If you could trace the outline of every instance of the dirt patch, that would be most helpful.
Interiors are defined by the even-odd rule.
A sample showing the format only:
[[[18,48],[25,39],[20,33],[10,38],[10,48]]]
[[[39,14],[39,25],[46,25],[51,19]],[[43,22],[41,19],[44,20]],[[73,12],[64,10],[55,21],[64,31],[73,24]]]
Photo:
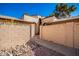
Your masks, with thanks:
[[[57,52],[42,46],[37,44],[37,43],[31,40],[30,41],[23,45],[18,46],[20,45],[18,45],[14,48],[16,49],[11,48],[9,49],[5,49],[0,51],[0,56],[62,56],[62,54],[58,53]]]

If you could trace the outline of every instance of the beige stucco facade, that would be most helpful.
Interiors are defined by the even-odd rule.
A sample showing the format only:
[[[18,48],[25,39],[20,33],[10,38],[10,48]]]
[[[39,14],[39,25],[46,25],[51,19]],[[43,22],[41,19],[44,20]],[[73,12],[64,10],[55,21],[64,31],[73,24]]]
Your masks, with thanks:
[[[75,22],[74,25],[74,44],[75,48],[79,48],[79,21],[77,22]]]
[[[39,19],[28,15],[24,15],[23,18],[23,20],[27,21],[32,22],[38,23]]]
[[[42,20],[42,24],[45,23],[50,23],[55,21],[56,20],[58,19],[54,16],[53,17],[49,17],[45,18]]]
[[[39,28],[39,18],[38,17],[30,16],[25,14],[24,13],[23,18],[22,20],[30,22],[32,22],[36,23],[35,30],[35,34],[38,34],[39,30],[38,26]]]
[[[64,20],[59,20],[57,21],[52,19],[57,19],[52,17],[44,19],[42,22],[42,24],[45,22],[46,23],[51,23],[48,25],[44,25],[46,26],[42,25],[40,26],[39,28],[39,21],[38,23],[34,22],[33,23],[30,19],[29,23],[27,20],[29,20],[26,16],[25,20],[16,20],[9,18],[8,19],[4,17],[5,18],[1,17],[3,18],[0,17],[0,50],[3,49],[12,48],[10,47],[15,48],[16,45],[22,45],[29,41],[31,37],[32,38],[33,38],[39,30],[38,29],[40,28],[40,39],[49,41],[59,44],[70,47],[79,48],[79,18],[70,19]]]
[[[18,45],[22,45],[29,41],[31,37],[32,37],[36,34],[34,34],[35,29],[34,31],[35,24],[34,23],[24,22],[26,21],[22,22],[24,21],[14,20],[9,20],[11,19],[6,20],[3,18],[4,19],[0,19],[0,50],[5,49],[12,48],[10,47],[14,48]],[[33,26],[34,26],[34,27],[33,28]],[[32,28],[31,29],[31,27],[32,27]]]
[[[40,27],[40,39],[41,39],[54,42],[55,43],[60,44],[65,46],[72,47],[79,48],[79,19],[73,19],[75,20],[70,19],[72,20],[68,20],[58,21],[54,22],[50,25],[43,26],[42,24]]]
[[[34,30],[35,28],[35,35],[39,35],[39,30],[40,32],[39,27],[40,29],[40,25],[39,22],[40,24],[40,19],[42,19],[46,18],[38,15],[34,15],[30,16],[31,15],[24,14],[22,18],[22,20],[30,22],[32,22],[36,23]],[[54,17],[53,16],[53,18],[54,18]],[[52,18],[51,17],[51,19],[52,19]]]

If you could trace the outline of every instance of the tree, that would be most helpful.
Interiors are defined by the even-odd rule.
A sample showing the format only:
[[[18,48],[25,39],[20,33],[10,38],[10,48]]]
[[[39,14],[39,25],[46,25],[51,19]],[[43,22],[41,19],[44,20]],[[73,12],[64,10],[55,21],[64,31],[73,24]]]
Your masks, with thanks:
[[[73,5],[69,6],[68,4],[64,3],[60,3],[58,4],[57,4],[55,9],[51,15],[49,16],[54,16],[58,18],[62,18],[61,17],[63,18],[72,16],[70,15],[72,11],[73,13],[76,9],[77,8]]]

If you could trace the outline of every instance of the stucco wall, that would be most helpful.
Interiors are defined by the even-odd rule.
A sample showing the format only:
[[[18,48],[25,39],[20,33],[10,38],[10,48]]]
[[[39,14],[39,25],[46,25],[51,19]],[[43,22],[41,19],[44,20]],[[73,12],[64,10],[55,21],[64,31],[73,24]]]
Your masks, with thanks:
[[[24,19],[26,21],[38,23],[39,19],[37,18],[31,17],[33,16],[24,15],[23,21]]]
[[[79,21],[78,21],[74,23],[74,46],[75,48],[79,48]]]
[[[17,45],[21,45],[25,43],[29,40],[30,40],[30,24],[18,23],[18,25],[16,21],[16,24],[12,24],[10,21],[10,24],[5,24],[7,23],[1,24],[0,25],[0,50],[3,49],[5,49],[13,47],[13,48]]]
[[[42,25],[44,23],[48,23],[49,22],[50,23],[58,19],[55,18],[57,17],[52,16],[54,17],[49,17],[42,20]]]
[[[65,24],[61,25],[63,24],[56,24],[54,25],[43,26],[42,29],[42,39],[49,40],[47,41],[52,41],[59,44],[64,44],[65,46],[65,27],[64,29]],[[63,35],[62,36],[62,34],[63,34]]]
[[[69,47],[73,47],[74,42],[73,44],[74,37],[73,39],[74,35],[73,37],[74,33],[73,29],[74,27],[74,22],[63,22],[61,23],[54,24],[50,25],[42,26],[40,28],[40,38],[46,40],[51,41],[58,44],[64,45]]]
[[[65,27],[66,31],[65,30],[66,36],[65,34],[66,41],[65,39],[66,46],[73,47],[74,47],[73,43],[74,45],[73,41],[74,43],[74,29],[73,31],[74,27],[74,22],[67,22]]]
[[[30,22],[35,22],[36,24],[36,25],[35,29],[36,27],[35,31],[36,30],[35,34],[38,34],[39,28],[38,29],[39,25],[38,22],[39,24],[39,18],[35,18],[31,16],[25,15],[24,16],[23,20]]]
[[[32,39],[35,35],[35,24],[31,24],[31,31],[30,35],[31,33],[31,37]]]

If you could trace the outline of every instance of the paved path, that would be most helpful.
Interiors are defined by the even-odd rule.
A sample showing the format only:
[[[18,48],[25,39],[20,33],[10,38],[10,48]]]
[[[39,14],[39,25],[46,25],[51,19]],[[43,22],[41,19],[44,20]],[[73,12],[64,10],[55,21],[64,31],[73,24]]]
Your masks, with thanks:
[[[75,49],[61,45],[53,43],[54,42],[50,42],[43,40],[39,39],[36,35],[34,38],[31,39],[33,40],[39,44],[44,46],[50,49],[54,50],[67,56],[74,56],[75,54]]]

